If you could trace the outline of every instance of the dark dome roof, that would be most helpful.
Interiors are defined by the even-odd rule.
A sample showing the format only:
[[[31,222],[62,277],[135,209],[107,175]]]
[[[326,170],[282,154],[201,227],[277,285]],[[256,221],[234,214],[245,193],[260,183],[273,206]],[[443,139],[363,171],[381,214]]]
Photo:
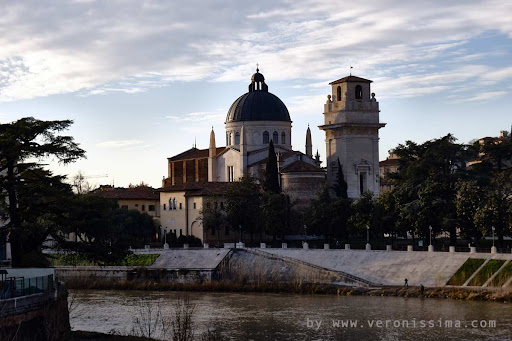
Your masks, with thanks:
[[[227,114],[226,123],[230,122],[245,121],[286,121],[291,122],[289,113],[283,102],[275,95],[266,91],[252,91],[240,96],[231,106]]]
[[[264,77],[260,72],[259,74],[259,70],[258,69],[256,73],[252,75],[251,80],[253,82],[262,82],[266,79]]]

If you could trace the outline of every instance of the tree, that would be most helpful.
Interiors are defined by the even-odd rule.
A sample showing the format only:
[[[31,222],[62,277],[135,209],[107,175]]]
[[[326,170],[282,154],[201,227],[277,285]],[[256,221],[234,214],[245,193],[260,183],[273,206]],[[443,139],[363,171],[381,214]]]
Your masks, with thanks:
[[[269,152],[266,167],[265,175],[265,179],[263,185],[264,190],[267,192],[276,193],[280,193],[281,191],[279,184],[279,178],[277,162],[277,158],[275,152],[274,147],[272,139],[269,144]]]
[[[274,243],[276,240],[278,235],[283,235],[290,226],[292,205],[289,195],[266,192],[262,196],[262,201],[261,212],[263,229],[259,232],[264,232],[272,234]]]
[[[20,190],[24,187],[20,184],[24,181],[23,173],[33,169],[37,169],[37,163],[26,161],[30,159],[40,160],[50,156],[54,157],[60,162],[66,164],[85,156],[85,152],[75,143],[72,137],[59,135],[60,132],[66,129],[73,123],[69,120],[57,121],[42,121],[29,117],[10,123],[0,125],[0,174],[6,174],[0,176],[2,189],[6,195],[8,204],[6,208],[7,212],[5,218],[9,220],[5,229],[10,235],[12,245],[13,265],[20,265],[22,255],[34,251],[34,244],[27,245],[20,242],[28,227],[38,228],[37,221],[29,221],[21,215],[23,207],[18,203],[22,198]],[[50,179],[56,181],[51,174],[39,171],[38,176],[44,176],[37,181],[45,182]]]
[[[221,209],[217,203],[219,202],[220,198],[216,197],[210,197],[206,199],[204,204],[200,213],[202,221],[203,226],[206,231],[210,231],[212,234],[217,236],[218,242],[218,247],[220,244],[220,233],[221,229],[225,227],[227,222],[226,219],[226,213]]]
[[[256,183],[256,179],[252,177],[243,177],[239,181],[231,183],[228,187],[226,195],[226,216],[229,227],[234,231],[239,231],[239,227],[241,226],[242,230],[250,234],[251,242],[255,233],[258,233],[261,227],[260,220],[260,213],[261,197],[260,186]]]
[[[345,180],[341,163],[340,162],[339,157],[337,161],[338,163],[338,168],[336,176],[336,182],[332,187],[337,197],[340,198],[346,199],[348,198],[348,194],[347,192],[348,186]]]
[[[76,194],[86,194],[92,191],[94,189],[86,179],[85,175],[80,171],[79,171],[74,175],[72,179],[72,185]]]

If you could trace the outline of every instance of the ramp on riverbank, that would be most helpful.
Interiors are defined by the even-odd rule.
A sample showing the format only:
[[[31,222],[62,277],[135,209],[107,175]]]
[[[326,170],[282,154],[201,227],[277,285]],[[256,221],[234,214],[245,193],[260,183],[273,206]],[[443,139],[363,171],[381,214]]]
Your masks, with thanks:
[[[260,251],[279,257],[294,259],[334,271],[340,271],[366,280],[379,285],[388,285],[399,286],[404,284],[404,279],[407,278],[409,285],[418,286],[422,284],[426,286],[444,286],[451,277],[469,257],[477,258],[512,259],[512,254],[481,254],[437,252],[430,252],[380,251],[350,250],[326,250],[282,249],[260,249]]]
[[[227,249],[200,249],[196,250],[190,249],[184,249],[182,250],[167,250],[160,253],[160,255],[150,267],[152,268],[169,269],[188,269],[192,270],[199,269],[208,269],[212,270],[216,268],[228,254],[231,250]]]

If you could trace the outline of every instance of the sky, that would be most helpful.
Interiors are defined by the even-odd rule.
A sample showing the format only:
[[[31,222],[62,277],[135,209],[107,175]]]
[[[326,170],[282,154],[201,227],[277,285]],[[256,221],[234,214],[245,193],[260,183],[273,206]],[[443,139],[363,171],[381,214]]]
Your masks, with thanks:
[[[71,177],[81,170],[93,185],[110,184],[125,186],[143,181],[158,188],[167,172],[167,158],[189,149],[196,143],[198,148],[208,148],[210,129],[214,128],[219,146],[224,140],[224,121],[230,104],[246,91],[257,62],[271,91],[286,104],[292,119],[292,143],[295,150],[305,151],[305,134],[308,124],[312,127],[313,147],[325,161],[325,135],[316,127],[323,123],[323,106],[330,91],[329,82],[348,75],[351,66],[354,75],[373,80],[372,90],[380,104],[380,120],[388,124],[380,132],[380,159],[385,159],[389,150],[410,139],[419,143],[453,133],[461,143],[485,136],[497,136],[500,130],[510,130],[512,119],[510,100],[512,89],[512,1],[407,1],[389,0],[348,2],[305,0],[277,1],[151,1],[137,0],[12,1],[0,0],[0,122],[5,123],[29,116],[44,120],[72,119],[74,123],[68,131],[86,152],[87,158],[65,166],[52,159],[45,160],[51,170]]]

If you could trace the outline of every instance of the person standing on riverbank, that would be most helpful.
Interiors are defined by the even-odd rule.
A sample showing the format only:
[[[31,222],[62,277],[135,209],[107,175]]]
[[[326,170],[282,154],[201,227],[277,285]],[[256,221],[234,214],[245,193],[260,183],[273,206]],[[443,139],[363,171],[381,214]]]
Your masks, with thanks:
[[[405,278],[404,283],[404,287],[407,288],[408,288],[408,280],[409,279]]]

